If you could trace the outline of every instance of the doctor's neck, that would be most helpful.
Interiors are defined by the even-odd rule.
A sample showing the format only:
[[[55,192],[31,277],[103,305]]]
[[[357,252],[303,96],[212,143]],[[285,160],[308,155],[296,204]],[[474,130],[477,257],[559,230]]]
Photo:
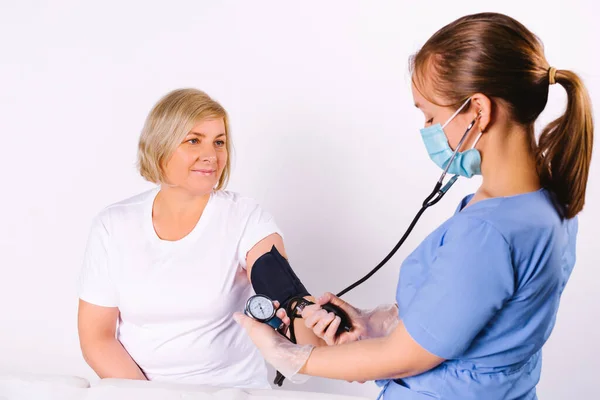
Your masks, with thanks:
[[[480,198],[492,197],[506,197],[536,191],[542,187],[536,165],[535,145],[532,141],[533,133],[533,126],[527,127],[508,121],[483,134],[481,146],[482,163],[481,168],[483,181],[477,193]]]

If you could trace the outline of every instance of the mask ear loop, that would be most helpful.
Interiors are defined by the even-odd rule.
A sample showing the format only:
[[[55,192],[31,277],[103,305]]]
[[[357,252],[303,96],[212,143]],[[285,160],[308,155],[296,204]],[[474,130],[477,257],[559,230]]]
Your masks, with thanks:
[[[471,99],[470,96],[455,112],[445,123],[442,127],[443,130],[462,110],[468,103]]]
[[[481,116],[481,109],[477,115],[472,121],[467,128],[461,139],[457,145],[455,149],[442,174],[440,177],[439,182],[443,182],[443,180],[448,170],[454,159],[460,150],[469,133],[474,126],[477,121]],[[477,143],[483,134],[483,130],[481,130],[476,139],[471,149],[474,148]]]
[[[439,179],[440,184],[443,180],[449,168],[456,156],[469,133],[475,124],[479,117],[478,115],[469,125],[466,130],[458,144],[450,159],[447,164],[442,174]]]
[[[471,145],[471,149],[474,149],[478,142],[482,136],[483,132],[484,134],[484,129],[481,129],[480,132],[476,138],[472,146]],[[477,119],[481,118],[482,110],[479,110],[478,114],[476,118]]]
[[[480,131],[480,132],[476,138],[472,146],[471,145],[471,149],[474,149],[476,145],[482,136],[483,132],[484,131]]]

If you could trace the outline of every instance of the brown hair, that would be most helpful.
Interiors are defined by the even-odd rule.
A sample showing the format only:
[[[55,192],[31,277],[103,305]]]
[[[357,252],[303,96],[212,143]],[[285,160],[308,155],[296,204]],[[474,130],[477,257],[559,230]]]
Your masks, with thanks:
[[[500,101],[505,105],[514,121],[529,128],[531,143],[535,143],[534,122],[546,106],[551,79],[566,89],[568,99],[565,113],[543,129],[538,144],[534,145],[540,179],[543,186],[553,192],[561,205],[567,218],[576,216],[583,209],[593,144],[593,127],[591,103],[588,93],[578,75],[568,70],[551,70],[545,56],[541,40],[520,23],[505,15],[494,13],[480,13],[460,18],[437,31],[409,61],[413,82],[417,88],[428,88],[433,94],[449,103],[437,105],[457,107],[474,93],[482,93],[494,101]]]
[[[189,133],[197,123],[203,120],[220,118],[224,119],[225,131],[227,138],[225,142],[228,155],[227,162],[219,179],[216,190],[224,189],[228,181],[231,167],[231,140],[229,132],[229,125],[228,116],[224,108],[205,93],[198,89],[177,89],[167,94],[156,103],[148,115],[139,139],[138,150],[138,168],[141,175],[147,180],[154,183],[165,182],[163,163],[170,158],[177,147]]]

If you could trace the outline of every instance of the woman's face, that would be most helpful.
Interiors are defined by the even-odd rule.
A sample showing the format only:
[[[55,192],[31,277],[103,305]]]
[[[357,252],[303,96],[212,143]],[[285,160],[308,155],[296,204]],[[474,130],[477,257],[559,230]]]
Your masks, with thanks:
[[[165,163],[164,170],[168,186],[181,188],[187,190],[193,195],[204,195],[210,193],[217,184],[222,173],[227,163],[228,155],[226,144],[227,139],[224,121],[222,118],[204,120],[195,125],[178,146],[172,155]]]
[[[438,123],[443,126],[451,116],[455,113],[456,109],[451,107],[442,107],[432,103],[425,98],[418,90],[413,83],[412,88],[412,92],[415,106],[421,110],[425,118],[425,128]],[[466,105],[460,113],[443,129],[452,150],[455,150],[467,128],[476,116],[475,106],[472,101]],[[460,152],[470,148],[477,135],[472,133],[477,129],[473,129],[466,139],[462,146]]]

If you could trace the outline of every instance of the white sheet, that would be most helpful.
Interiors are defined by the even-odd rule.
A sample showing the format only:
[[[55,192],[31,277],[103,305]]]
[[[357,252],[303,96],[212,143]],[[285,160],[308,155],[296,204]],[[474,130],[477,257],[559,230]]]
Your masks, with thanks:
[[[0,374],[0,400],[83,400],[90,386],[89,381],[81,377],[46,374]]]
[[[74,376],[27,374],[0,374],[0,400],[137,400],[271,400],[276,399],[299,400],[363,400],[367,398],[331,394],[281,390],[266,390],[221,388],[208,386],[113,379],[104,379],[93,385],[83,378]]]

